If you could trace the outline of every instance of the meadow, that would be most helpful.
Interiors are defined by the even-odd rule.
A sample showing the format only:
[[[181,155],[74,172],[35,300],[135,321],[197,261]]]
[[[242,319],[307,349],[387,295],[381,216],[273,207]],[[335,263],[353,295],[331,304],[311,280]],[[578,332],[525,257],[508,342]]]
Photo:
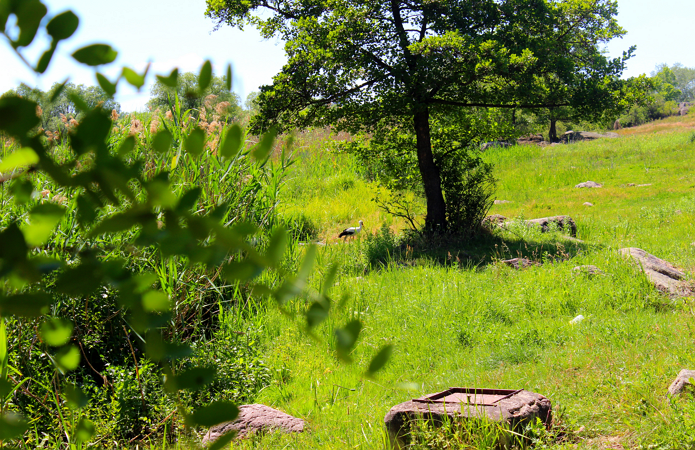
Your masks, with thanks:
[[[365,327],[351,366],[339,363],[332,354],[331,322],[321,328],[322,339],[317,344],[272,307],[264,314],[262,338],[267,362],[274,370],[273,381],[255,399],[307,420],[311,431],[298,436],[269,435],[233,448],[385,448],[383,418],[390,407],[411,398],[455,386],[525,389],[550,397],[556,415],[554,427],[537,441],[540,448],[691,448],[695,441],[695,402],[668,401],[665,390],[681,369],[695,366],[692,299],[671,299],[658,292],[617,250],[624,247],[638,247],[678,265],[692,276],[695,272],[695,122],[690,119],[671,127],[675,119],[621,132],[621,138],[546,147],[518,146],[485,152],[499,179],[496,198],[511,202],[495,205],[491,211],[514,220],[567,214],[576,220],[580,242],[569,241],[562,232],[543,234],[519,224],[469,242],[439,242],[436,249],[399,244],[399,232],[406,224],[385,216],[369,201],[376,188],[359,176],[359,170],[348,157],[324,150],[312,140],[289,176],[280,213],[303,214],[319,227],[319,267],[337,261],[342,266],[333,297],[348,296],[346,307],[336,322],[359,316]],[[385,342],[395,344],[393,358],[374,381],[361,375],[370,355]],[[340,229],[364,219],[366,230],[356,241],[344,243],[335,239]],[[476,448],[475,443],[463,444],[434,437],[422,440],[422,448]],[[500,260],[522,256],[543,264],[519,271],[500,264]],[[597,278],[575,274],[573,267],[593,263],[608,274]],[[589,179],[603,184],[603,188],[579,189],[573,186]],[[587,318],[577,326],[569,323],[579,313]],[[313,283],[321,281],[320,269]]]
[[[326,321],[308,333],[299,313],[307,310],[309,297],[296,298],[281,312],[271,300],[251,295],[245,283],[223,283],[218,274],[153,251],[134,252],[124,244],[135,238],[134,229],[98,243],[109,255],[130,258],[130,270],[151,270],[157,275],[157,285],[172,298],[174,314],[167,334],[176,341],[190,343],[196,353],[188,361],[217,366],[219,378],[204,391],[177,398],[160,390],[158,368],[144,357],[124,315],[106,288],[89,298],[61,298],[50,314],[70,317],[77,323],[74,339],[82,344],[83,365],[69,378],[82,386],[92,399],[81,413],[95,422],[96,430],[91,446],[98,448],[190,448],[198,443],[206,429],[186,429],[176,401],[193,408],[218,399],[269,405],[306,420],[308,431],[298,435],[266,434],[233,444],[231,448],[387,449],[383,418],[393,404],[454,386],[526,389],[546,396],[553,402],[554,427],[533,435],[538,448],[691,448],[695,443],[695,401],[667,399],[665,390],[681,369],[695,367],[693,347],[695,305],[690,298],[672,299],[655,290],[643,275],[616,251],[624,247],[639,247],[695,275],[695,117],[677,118],[621,131],[621,138],[544,147],[524,146],[489,149],[483,157],[494,165],[498,184],[495,198],[509,202],[493,206],[490,213],[506,215],[511,226],[491,229],[477,238],[425,241],[403,232],[407,224],[382,212],[372,200],[380,189],[351,156],[335,151],[334,142],[350,138],[324,129],[297,134],[291,148],[280,138],[268,162],[239,157],[229,167],[217,157],[214,125],[205,152],[196,160],[171,148],[164,153],[151,153],[153,133],[166,124],[173,130],[194,127],[194,120],[144,114],[120,117],[109,138],[109,146],[117,150],[133,134],[138,141],[128,158],[143,160],[146,172],[170,171],[175,194],[195,184],[203,188],[198,211],[212,210],[222,200],[234,205],[223,221],[248,220],[268,228],[287,226],[291,239],[280,270],[265,272],[260,280],[271,285],[297,268],[310,243],[316,242],[317,259],[307,285],[317,290],[330,275],[332,264],[339,267],[331,295],[336,306]],[[27,448],[63,448],[63,439],[79,416],[57,400],[59,378],[34,332],[38,321],[11,319],[7,327],[10,364],[21,369],[22,387],[2,404],[31,415],[30,431],[23,443]],[[39,173],[31,178],[36,190],[32,202],[54,202],[69,210],[44,252],[66,255],[85,244],[78,232],[75,192],[57,190]],[[337,360],[334,329],[357,317],[364,325],[349,365]],[[545,233],[524,226],[521,220],[566,214],[577,222],[579,242],[560,231]],[[487,444],[425,429],[414,448],[485,448]],[[16,204],[15,193],[2,185],[3,228],[12,220],[26,221],[29,207]],[[386,343],[395,346],[390,362],[372,379],[363,373],[374,353]],[[342,228],[355,225],[362,219],[366,227],[356,239],[344,243],[336,237]],[[499,261],[522,256],[541,264],[515,271]],[[574,266],[596,264],[607,275],[591,277],[574,272]],[[588,179],[604,184],[600,189],[579,189],[573,186]],[[69,157],[65,143],[55,143],[54,154]],[[569,322],[580,313],[586,319],[575,326]],[[14,149],[10,142],[4,142],[3,157]],[[257,138],[244,136],[250,148]],[[92,371],[109,380],[101,384]],[[268,236],[255,237],[262,246]]]

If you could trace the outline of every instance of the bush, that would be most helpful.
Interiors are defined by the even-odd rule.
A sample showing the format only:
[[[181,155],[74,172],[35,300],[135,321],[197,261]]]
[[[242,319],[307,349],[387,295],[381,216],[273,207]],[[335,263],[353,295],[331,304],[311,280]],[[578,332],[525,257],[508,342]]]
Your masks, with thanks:
[[[383,224],[376,234],[366,234],[365,243],[363,247],[363,253],[369,265],[373,267],[380,265],[386,265],[392,260],[397,249],[397,240],[395,235],[388,225]]]

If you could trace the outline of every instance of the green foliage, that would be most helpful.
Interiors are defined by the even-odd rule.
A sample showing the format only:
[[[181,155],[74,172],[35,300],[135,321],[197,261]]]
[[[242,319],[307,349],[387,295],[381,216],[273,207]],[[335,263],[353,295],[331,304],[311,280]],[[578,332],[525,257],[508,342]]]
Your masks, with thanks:
[[[194,120],[175,95],[168,107],[169,116],[133,115],[123,118],[106,103],[116,91],[120,77],[137,88],[143,87],[148,69],[142,75],[124,67],[115,83],[97,75],[101,89],[58,85],[49,95],[32,90],[24,97],[13,91],[0,98],[0,132],[3,138],[2,189],[9,180],[18,200],[3,194],[0,201],[9,212],[0,220],[0,385],[4,395],[0,410],[0,439],[33,447],[41,445],[38,436],[58,431],[72,449],[97,436],[128,440],[146,439],[177,413],[172,428],[185,424],[185,431],[235,418],[239,409],[230,401],[250,398],[267,384],[267,372],[253,341],[238,342],[227,350],[213,369],[207,359],[219,345],[194,345],[218,331],[223,300],[271,300],[283,307],[298,295],[329,304],[328,291],[312,292],[307,287],[315,252],[309,248],[296,276],[283,269],[286,231],[273,228],[275,208],[284,173],[292,163],[284,148],[271,162],[276,133],[266,134],[248,145],[240,127],[208,124],[202,109]],[[2,33],[25,62],[28,57],[20,48],[33,42],[47,9],[40,1],[21,2],[1,0],[0,17],[5,23],[11,14],[18,20]],[[64,94],[77,116],[67,119],[69,132],[59,141],[44,138],[40,125],[40,101],[56,102]],[[58,41],[73,34],[77,26],[75,14],[65,12],[47,22],[53,48],[42,57],[34,71],[41,72],[49,65]],[[83,64],[94,66],[112,63],[117,53],[107,45],[95,44],[75,51],[71,57]],[[354,320],[335,332],[341,337],[336,353],[348,362],[362,324]],[[210,63],[205,63],[197,80],[198,90],[184,98],[206,94],[220,80],[213,77]],[[158,79],[174,89],[187,78],[175,74]],[[379,351],[370,369],[383,367],[387,354]],[[229,69],[224,87],[228,93],[232,73]],[[28,422],[15,413],[20,412],[31,418]],[[141,119],[150,119],[147,131]],[[24,433],[30,423],[33,433]]]
[[[447,230],[446,206],[441,186],[442,164],[437,162],[431,141],[432,119],[441,106],[461,108],[481,107],[532,108],[571,106],[582,116],[599,115],[619,102],[626,82],[620,79],[625,62],[632,54],[632,48],[620,58],[609,60],[599,50],[600,44],[626,33],[616,22],[617,4],[611,0],[589,3],[580,0],[538,1],[531,8],[519,0],[438,3],[424,2],[367,3],[346,0],[338,3],[303,1],[294,3],[227,0],[207,0],[207,15],[222,24],[240,27],[249,24],[256,26],[265,37],[275,36],[286,42],[288,61],[271,86],[262,86],[258,101],[261,110],[254,118],[254,128],[261,131],[272,126],[289,127],[331,126],[351,132],[401,133],[406,129],[417,141],[417,164],[427,204],[426,231],[435,233]]]

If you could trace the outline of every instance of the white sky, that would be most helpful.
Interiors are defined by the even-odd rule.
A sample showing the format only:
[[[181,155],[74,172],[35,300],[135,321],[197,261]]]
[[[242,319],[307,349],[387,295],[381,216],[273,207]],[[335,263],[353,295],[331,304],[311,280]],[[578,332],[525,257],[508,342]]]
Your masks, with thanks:
[[[263,40],[255,30],[247,28],[244,32],[226,26],[212,33],[214,23],[203,15],[206,8],[204,0],[47,0],[49,17],[71,8],[81,19],[80,27],[74,37],[62,43],[47,73],[38,78],[21,63],[4,40],[0,40],[0,93],[15,87],[21,82],[46,90],[55,82],[63,81],[68,75],[73,83],[89,85],[96,84],[93,70],[72,62],[69,56],[74,50],[88,44],[100,42],[111,44],[120,52],[116,63],[102,70],[114,80],[121,66],[126,65],[139,71],[143,70],[147,62],[153,62],[147,86],[139,93],[121,81],[117,98],[125,111],[142,109],[149,96],[149,88],[154,78],[152,73],[167,74],[176,66],[182,71],[197,72],[205,59],[210,59],[217,74],[223,74],[227,64],[232,62],[234,73],[234,91],[244,100],[248,94],[264,84],[269,84],[286,60],[281,42]],[[660,0],[657,5],[651,0],[619,0],[619,23],[629,32],[624,38],[610,43],[607,48],[611,56],[617,56],[632,45],[637,45],[637,54],[628,64],[627,76],[634,76],[644,73],[648,74],[660,63],[672,64],[679,62],[689,67],[695,67],[695,53],[690,49],[693,35],[692,21],[695,16],[695,0]],[[31,48],[32,62],[36,60],[47,44],[44,39]]]

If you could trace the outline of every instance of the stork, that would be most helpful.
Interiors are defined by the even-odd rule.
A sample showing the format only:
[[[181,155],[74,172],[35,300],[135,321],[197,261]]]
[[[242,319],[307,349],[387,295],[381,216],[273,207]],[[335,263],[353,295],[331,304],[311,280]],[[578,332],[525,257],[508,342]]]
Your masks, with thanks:
[[[350,227],[345,229],[339,234],[338,238],[344,237],[344,242],[349,237],[353,237],[361,231],[363,226],[363,221],[359,219],[359,226],[357,227]]]

